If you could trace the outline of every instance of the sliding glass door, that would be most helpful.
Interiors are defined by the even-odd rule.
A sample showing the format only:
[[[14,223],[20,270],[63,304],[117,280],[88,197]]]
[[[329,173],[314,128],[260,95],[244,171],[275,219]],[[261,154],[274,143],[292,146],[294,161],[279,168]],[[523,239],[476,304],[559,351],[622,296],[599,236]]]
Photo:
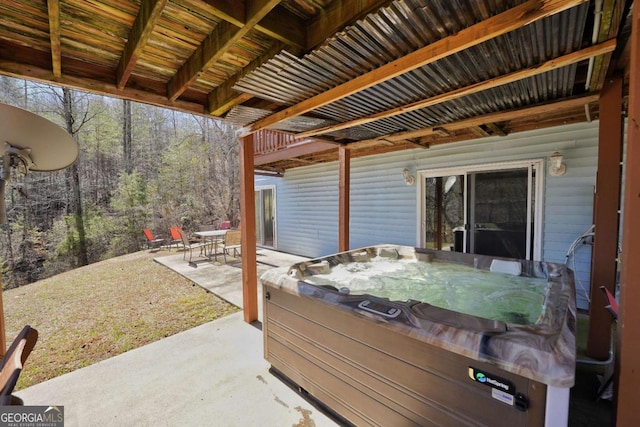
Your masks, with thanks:
[[[473,173],[468,175],[469,187],[469,211],[468,220],[470,233],[469,238],[468,252],[485,255],[523,259],[531,259],[528,242],[529,230],[534,226],[531,222],[529,192],[529,172],[527,168],[519,168],[510,170]]]
[[[539,173],[542,161],[535,161],[440,170],[427,171],[420,173],[423,196],[421,226],[421,244],[427,248],[523,259],[540,259],[540,246],[539,225],[541,208],[538,195],[541,185]]]

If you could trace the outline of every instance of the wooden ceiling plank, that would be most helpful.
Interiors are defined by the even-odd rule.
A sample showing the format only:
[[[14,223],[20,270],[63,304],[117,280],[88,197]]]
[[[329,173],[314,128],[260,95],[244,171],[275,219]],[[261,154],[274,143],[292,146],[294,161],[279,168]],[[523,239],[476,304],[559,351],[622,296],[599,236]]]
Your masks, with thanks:
[[[123,90],[138,60],[150,37],[157,22],[162,14],[168,0],[143,0],[131,30],[129,36],[118,65],[116,79],[116,85],[119,90]]]
[[[252,95],[235,91],[232,88],[242,77],[256,69],[275,55],[282,50],[283,46],[282,42],[276,42],[273,46],[264,53],[250,63],[239,72],[232,76],[208,94],[208,110],[211,115],[220,117],[235,106],[253,97]]]
[[[198,78],[200,74],[217,62],[233,45],[243,37],[281,1],[279,0],[256,0],[245,5],[246,9],[246,19],[242,27],[238,28],[225,21],[220,23],[187,60],[169,82],[167,86],[168,100],[174,101]]]
[[[49,29],[51,49],[52,69],[53,76],[57,79],[61,77],[62,74],[61,69],[61,42],[60,19],[60,9],[59,0],[48,0],[47,3],[49,22]]]
[[[345,129],[387,118],[450,101],[521,80],[576,63],[597,56],[613,52],[616,46],[616,40],[612,39],[603,43],[586,48],[545,62],[545,63],[488,80],[474,84],[406,105],[347,122],[299,133],[297,136],[301,138],[309,137]]]
[[[583,3],[588,0],[529,0],[529,1],[462,30],[455,34],[435,42],[400,58],[313,97],[273,114],[245,127],[240,131],[240,135],[246,135],[323,106],[398,76],[499,36],[536,21]]]
[[[379,138],[390,141],[400,141],[430,135],[441,129],[451,132],[473,126],[483,125],[489,123],[502,122],[537,114],[543,114],[567,108],[571,108],[595,102],[599,100],[599,93],[591,93],[591,94],[536,106],[493,113],[464,120],[413,131],[384,136]],[[359,143],[353,143],[349,145],[358,144]]]
[[[167,96],[170,101],[175,101],[200,75],[205,70],[212,64],[214,64],[240,37],[241,30],[225,21],[217,25],[214,29],[171,79],[167,85]]]
[[[359,1],[347,0],[334,0],[331,4],[316,17],[312,22],[308,24],[306,46],[307,49],[313,49],[325,42],[327,38],[332,36],[337,32],[354,23],[369,14],[373,13],[379,9],[388,5],[393,1],[389,0],[363,0]]]
[[[157,106],[200,115],[205,115],[203,106],[196,103],[185,101],[181,101],[169,102],[164,95],[155,94],[142,89],[125,88],[124,90],[119,90],[115,84],[98,81],[92,78],[86,78],[76,77],[66,74],[56,81],[56,84],[74,89],[103,95],[112,96],[116,98],[127,99],[137,102],[142,102]],[[23,79],[27,76],[29,80],[48,84],[51,84],[51,71],[46,69],[30,65],[0,59],[0,69],[3,75]]]

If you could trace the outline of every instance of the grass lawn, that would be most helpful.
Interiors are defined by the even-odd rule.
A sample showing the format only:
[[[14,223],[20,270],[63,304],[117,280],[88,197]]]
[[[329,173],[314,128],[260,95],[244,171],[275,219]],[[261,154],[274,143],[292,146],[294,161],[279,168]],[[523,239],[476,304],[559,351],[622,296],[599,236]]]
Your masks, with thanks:
[[[227,303],[153,260],[157,252],[142,251],[73,270],[29,285],[7,291],[3,293],[7,346],[12,342],[24,325],[29,324],[39,331],[38,342],[26,363],[16,389],[24,388],[89,365],[237,311],[237,307]]]

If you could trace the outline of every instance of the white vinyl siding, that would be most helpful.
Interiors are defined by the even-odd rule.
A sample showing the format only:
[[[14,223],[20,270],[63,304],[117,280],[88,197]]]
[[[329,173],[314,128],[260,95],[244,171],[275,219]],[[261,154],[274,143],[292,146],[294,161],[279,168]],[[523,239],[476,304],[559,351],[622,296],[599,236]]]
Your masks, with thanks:
[[[406,185],[401,172],[407,167],[414,177],[417,171],[439,168],[525,160],[544,159],[544,189],[543,206],[542,257],[544,261],[563,263],[572,242],[591,226],[593,213],[593,195],[597,164],[598,122],[591,122],[520,133],[504,137],[494,137],[436,146],[428,149],[417,149],[351,159],[350,247],[354,248],[384,243],[390,243],[414,246],[419,242],[418,183],[411,186]],[[337,252],[338,226],[338,162],[289,169],[282,178],[256,177],[256,185],[276,184],[277,200],[278,250],[314,257]],[[575,261],[579,307],[587,307],[583,292],[579,285],[589,288],[591,247],[582,245],[577,249]],[[567,169],[565,176],[553,177],[547,174],[548,158],[555,151],[562,152]]]

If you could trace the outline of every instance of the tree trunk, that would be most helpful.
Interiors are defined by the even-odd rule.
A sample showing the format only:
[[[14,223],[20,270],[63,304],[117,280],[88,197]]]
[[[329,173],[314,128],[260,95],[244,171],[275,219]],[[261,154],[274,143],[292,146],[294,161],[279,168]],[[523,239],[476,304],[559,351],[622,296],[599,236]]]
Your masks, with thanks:
[[[70,197],[71,195],[71,211],[74,217],[76,229],[78,233],[77,262],[79,266],[88,265],[88,260],[86,236],[84,225],[83,213],[81,199],[80,183],[77,162],[68,169],[67,177],[71,179],[67,181],[71,188]],[[76,137],[73,127],[74,122],[73,109],[73,102],[70,90],[63,87],[64,118],[67,130],[75,139]]]
[[[132,128],[131,124],[132,120],[131,113],[131,101],[124,99],[123,102],[123,147],[124,167],[125,173],[130,175],[133,171],[132,148]]]

